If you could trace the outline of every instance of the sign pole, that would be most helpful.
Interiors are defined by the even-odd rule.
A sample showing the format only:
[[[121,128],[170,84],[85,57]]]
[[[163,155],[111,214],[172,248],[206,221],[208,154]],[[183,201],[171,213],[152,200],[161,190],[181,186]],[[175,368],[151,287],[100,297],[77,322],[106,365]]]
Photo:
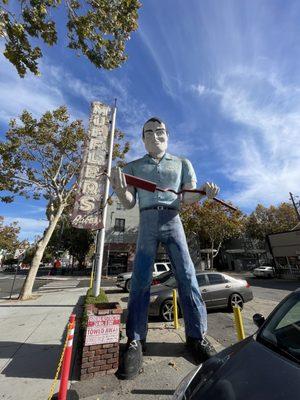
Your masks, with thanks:
[[[97,234],[97,238],[95,258],[95,278],[93,288],[93,294],[96,298],[100,292],[101,278],[103,259],[104,248],[105,234],[105,229],[107,213],[107,202],[109,194],[109,190],[110,182],[108,177],[106,177],[105,189],[104,193],[103,202],[103,208],[102,217],[103,227],[99,230]],[[112,160],[114,140],[115,127],[116,113],[116,99],[115,104],[112,112],[111,129],[109,140],[109,147],[107,169],[107,175],[110,176],[111,172]]]

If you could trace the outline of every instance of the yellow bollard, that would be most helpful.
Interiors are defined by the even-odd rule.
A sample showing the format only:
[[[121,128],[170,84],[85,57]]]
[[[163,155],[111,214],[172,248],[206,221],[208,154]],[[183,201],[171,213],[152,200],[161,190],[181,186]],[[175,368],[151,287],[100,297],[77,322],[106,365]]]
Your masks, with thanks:
[[[90,279],[90,283],[89,288],[91,289],[93,285],[94,275],[94,265],[92,268]]]
[[[176,289],[173,289],[173,303],[174,319],[174,328],[177,329],[179,328],[178,314],[177,299],[177,294]]]
[[[237,335],[239,341],[245,339],[244,327],[243,326],[243,321],[240,307],[236,306],[234,306],[233,309]]]

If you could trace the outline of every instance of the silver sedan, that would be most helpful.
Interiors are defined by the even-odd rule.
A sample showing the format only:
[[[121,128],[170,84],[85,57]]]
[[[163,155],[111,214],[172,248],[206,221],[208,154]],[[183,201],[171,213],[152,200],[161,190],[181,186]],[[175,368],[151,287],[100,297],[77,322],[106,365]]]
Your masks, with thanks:
[[[201,272],[196,275],[203,299],[205,302],[207,309],[220,308],[227,308],[231,311],[233,306],[238,306],[242,309],[244,303],[253,300],[253,293],[247,281],[243,279],[237,279],[225,274],[216,272]],[[159,316],[165,321],[173,321],[173,308],[172,293],[173,289],[177,287],[177,284],[174,275],[168,280],[160,285],[152,286],[150,294],[149,316]],[[178,302],[179,315],[181,315],[180,298]]]

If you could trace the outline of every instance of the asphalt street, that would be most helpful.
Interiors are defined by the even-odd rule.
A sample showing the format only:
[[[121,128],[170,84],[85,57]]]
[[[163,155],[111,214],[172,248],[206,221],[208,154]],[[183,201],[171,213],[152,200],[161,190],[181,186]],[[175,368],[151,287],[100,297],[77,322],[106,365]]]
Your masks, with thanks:
[[[14,274],[10,274],[0,273],[0,299],[2,299],[6,298],[10,295],[12,287],[13,287],[12,295],[18,295],[24,283],[26,276],[24,275],[19,276],[17,275],[14,283]],[[34,291],[39,289],[39,288],[47,283],[46,281],[41,281],[37,279],[36,280],[34,286]]]
[[[279,302],[292,291],[299,287],[300,287],[300,282],[279,280],[280,279],[266,279],[250,277],[246,279],[251,286],[253,292],[254,298],[251,302],[245,304],[242,314],[246,337],[254,333],[257,329],[253,322],[252,318],[255,313],[260,313],[266,318]],[[208,312],[208,330],[209,334],[226,347],[236,342],[236,334],[233,319],[233,314],[227,312],[223,310],[216,310]]]

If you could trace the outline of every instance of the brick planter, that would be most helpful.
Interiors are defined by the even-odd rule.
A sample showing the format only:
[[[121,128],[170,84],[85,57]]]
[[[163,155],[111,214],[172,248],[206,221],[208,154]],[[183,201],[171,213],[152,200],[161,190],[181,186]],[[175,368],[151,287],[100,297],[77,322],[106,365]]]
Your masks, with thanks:
[[[102,303],[98,304],[91,304],[87,306],[87,313],[88,319],[87,326],[85,330],[84,345],[82,353],[81,374],[81,380],[86,380],[98,376],[113,374],[117,371],[119,363],[119,349],[120,323],[122,311],[119,303]]]

